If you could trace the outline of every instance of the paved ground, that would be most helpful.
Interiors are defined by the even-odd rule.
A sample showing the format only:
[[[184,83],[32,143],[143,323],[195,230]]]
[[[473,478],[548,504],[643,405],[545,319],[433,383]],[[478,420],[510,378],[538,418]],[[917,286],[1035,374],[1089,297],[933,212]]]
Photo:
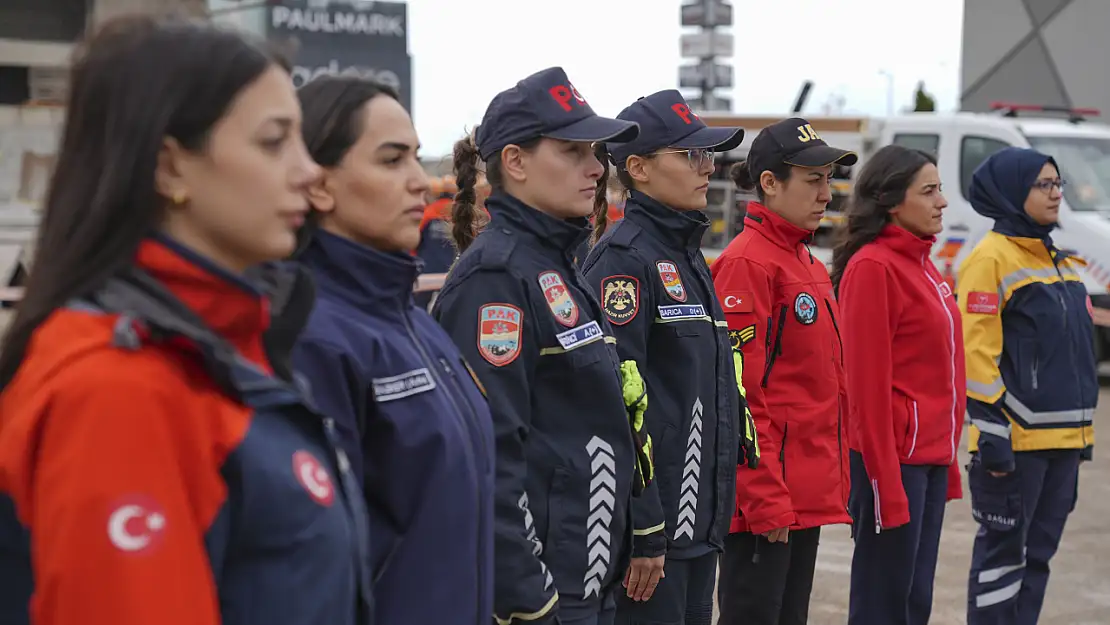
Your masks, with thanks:
[[[1077,508],[1070,518],[1059,552],[1052,563],[1053,573],[1039,625],[1110,625],[1110,387],[1104,385],[1096,425],[1104,442],[1096,449],[1095,460],[1084,465],[1081,472],[1080,497]],[[966,584],[972,541],[977,526],[971,518],[967,498],[948,504],[937,575],[932,625],[965,625]],[[852,557],[852,546],[847,529],[837,527],[823,533],[811,610],[810,625],[842,625],[846,623],[849,575]]]

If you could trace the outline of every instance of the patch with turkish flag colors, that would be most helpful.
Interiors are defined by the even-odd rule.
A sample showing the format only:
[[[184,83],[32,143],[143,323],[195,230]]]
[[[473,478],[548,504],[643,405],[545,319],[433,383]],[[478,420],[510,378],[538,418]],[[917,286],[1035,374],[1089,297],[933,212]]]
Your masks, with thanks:
[[[730,292],[722,293],[721,298],[722,305],[726,313],[748,313],[753,312],[753,300],[751,292],[739,291],[734,291]]]
[[[998,293],[979,292],[970,292],[967,297],[966,308],[967,312],[975,314],[996,315],[999,313],[999,297]]]

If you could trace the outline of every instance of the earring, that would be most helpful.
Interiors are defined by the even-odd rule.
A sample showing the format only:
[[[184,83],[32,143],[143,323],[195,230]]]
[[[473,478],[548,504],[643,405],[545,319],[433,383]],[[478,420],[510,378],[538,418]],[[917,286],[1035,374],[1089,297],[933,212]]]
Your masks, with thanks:
[[[183,205],[186,201],[187,195],[184,191],[175,191],[171,199],[172,203],[177,206]]]

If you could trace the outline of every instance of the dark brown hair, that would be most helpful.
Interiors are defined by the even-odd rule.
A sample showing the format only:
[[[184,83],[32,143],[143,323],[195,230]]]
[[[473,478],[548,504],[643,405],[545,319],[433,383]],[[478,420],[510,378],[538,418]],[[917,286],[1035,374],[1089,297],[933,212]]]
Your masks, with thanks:
[[[603,143],[598,143],[595,147],[595,155],[601,163],[605,166],[605,170],[598,182],[598,186],[595,196],[595,202],[593,216],[594,224],[591,239],[591,245],[596,245],[607,229],[608,221],[608,202],[607,193],[610,174],[609,170],[611,166],[616,174],[616,178],[626,197],[635,187],[635,182],[626,168],[624,163],[612,163],[611,156]],[[645,159],[655,158],[656,154],[637,155]]]
[[[0,390],[13,379],[23,360],[33,332],[56,310],[72,299],[90,294],[130,267],[141,242],[161,222],[167,202],[155,189],[155,172],[158,155],[166,138],[171,136],[186,149],[197,152],[205,150],[212,129],[225,114],[238,94],[272,66],[289,67],[276,51],[251,42],[238,33],[198,22],[148,16],[129,16],[109,20],[75,50],[66,111],[66,120],[37,238],[36,255],[23,299],[5,336],[0,357]]]
[[[839,295],[839,285],[849,261],[864,245],[876,239],[891,219],[890,210],[901,204],[905,199],[907,191],[920,170],[928,164],[936,165],[936,159],[928,153],[895,145],[889,145],[876,152],[863,167],[853,189],[852,196],[846,212],[847,222],[840,234],[840,240],[834,250],[830,275],[835,292]]]
[[[729,177],[739,189],[750,192],[754,190],[761,204],[766,201],[766,196],[759,179],[763,172],[752,172],[748,161],[742,161],[733,165],[729,171]],[[768,170],[772,173],[776,180],[785,181],[789,179],[793,169],[791,165],[780,162]]]

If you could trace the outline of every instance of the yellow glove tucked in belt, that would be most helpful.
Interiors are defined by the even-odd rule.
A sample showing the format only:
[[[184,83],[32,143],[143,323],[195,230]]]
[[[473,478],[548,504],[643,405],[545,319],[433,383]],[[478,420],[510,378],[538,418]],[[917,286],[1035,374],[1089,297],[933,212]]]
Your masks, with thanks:
[[[741,398],[742,410],[743,431],[740,437],[738,463],[745,463],[749,469],[755,469],[759,465],[760,453],[756,428],[746,400],[746,392],[742,382],[743,364],[742,351],[734,349],[733,354],[736,381]]]
[[[633,487],[636,495],[642,492],[651,482],[654,476],[652,442],[650,435],[644,428],[644,414],[648,405],[646,388],[635,361],[623,361],[620,366],[623,399],[627,410],[636,447],[637,464]]]

